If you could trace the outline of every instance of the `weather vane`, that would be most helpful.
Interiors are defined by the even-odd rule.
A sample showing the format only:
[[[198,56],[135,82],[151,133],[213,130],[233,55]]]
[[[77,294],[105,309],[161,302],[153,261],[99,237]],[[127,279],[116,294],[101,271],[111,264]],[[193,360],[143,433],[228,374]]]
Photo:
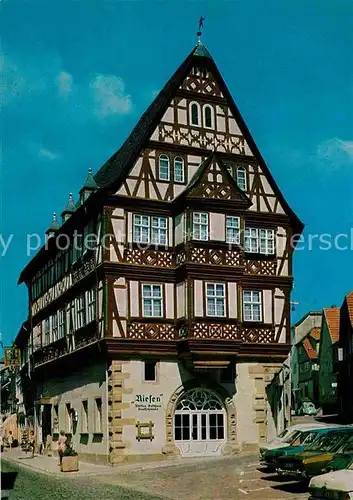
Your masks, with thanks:
[[[205,17],[201,16],[199,20],[199,25],[197,34],[198,38],[198,42],[200,43],[200,38],[202,34],[202,29],[204,25],[204,23]]]

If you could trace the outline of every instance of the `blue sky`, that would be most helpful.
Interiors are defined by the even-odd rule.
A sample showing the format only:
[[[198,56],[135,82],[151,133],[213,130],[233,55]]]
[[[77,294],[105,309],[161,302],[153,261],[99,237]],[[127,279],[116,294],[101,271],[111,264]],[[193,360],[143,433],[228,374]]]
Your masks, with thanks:
[[[351,234],[353,225],[353,67],[352,63],[353,35],[352,25],[353,5],[352,0],[298,0],[289,3],[282,0],[214,1],[70,1],[51,2],[3,0],[1,25],[2,41],[2,158],[1,175],[2,203],[0,232],[5,240],[13,233],[9,249],[1,260],[1,308],[0,329],[5,344],[13,339],[27,314],[27,294],[25,285],[16,286],[20,271],[28,261],[26,253],[26,234],[44,232],[50,223],[52,211],[61,213],[72,190],[75,199],[90,166],[95,172],[112,153],[117,150],[151,100],[195,45],[198,16],[206,16],[203,41],[213,56],[270,169],[289,203],[306,225],[305,236],[310,233]],[[300,303],[293,316],[294,321],[310,310],[341,303],[344,294],[353,289],[353,233],[349,250],[319,250],[317,246],[296,252],[294,300]]]

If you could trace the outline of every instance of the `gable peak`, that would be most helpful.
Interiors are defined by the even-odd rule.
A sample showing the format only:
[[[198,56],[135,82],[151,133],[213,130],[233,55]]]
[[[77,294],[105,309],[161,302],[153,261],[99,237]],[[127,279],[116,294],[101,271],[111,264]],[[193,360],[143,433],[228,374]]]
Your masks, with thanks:
[[[206,47],[205,47],[201,41],[202,40],[199,40],[195,48],[193,49],[192,54],[193,56],[204,57],[208,58],[212,60],[214,60],[213,59],[210,53]]]

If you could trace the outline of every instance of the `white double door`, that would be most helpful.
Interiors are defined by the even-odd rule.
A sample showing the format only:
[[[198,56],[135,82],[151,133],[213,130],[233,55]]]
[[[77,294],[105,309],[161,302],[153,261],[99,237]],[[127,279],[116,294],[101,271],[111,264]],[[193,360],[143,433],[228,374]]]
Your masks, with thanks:
[[[174,418],[174,436],[176,444],[179,448],[183,456],[196,456],[217,455],[221,454],[221,447],[225,440],[225,412],[208,410],[204,411],[184,411],[176,411]]]

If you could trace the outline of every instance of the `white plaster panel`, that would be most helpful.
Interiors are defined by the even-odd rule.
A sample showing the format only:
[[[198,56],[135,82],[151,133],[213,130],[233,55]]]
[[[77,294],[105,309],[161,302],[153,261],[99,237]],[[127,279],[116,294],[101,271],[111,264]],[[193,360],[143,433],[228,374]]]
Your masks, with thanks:
[[[195,280],[194,283],[194,308],[195,316],[199,316],[199,317],[203,316],[203,288],[202,281],[200,280]]]
[[[167,319],[174,319],[174,284],[172,283],[166,283],[165,286],[166,315]]]
[[[228,297],[229,317],[232,318],[237,318],[238,314],[237,303],[237,284],[232,282],[228,282]]]
[[[264,318],[264,322],[269,324],[272,323],[272,290],[263,290],[263,304]]]
[[[177,306],[177,318],[180,318],[185,316],[185,283],[184,282],[176,284],[176,288]]]
[[[170,123],[174,123],[174,111],[172,107],[168,107],[168,108],[164,114],[162,120],[160,121]]]
[[[181,214],[181,217],[178,217],[173,220],[178,221],[178,224],[175,225],[175,245],[177,245],[183,242],[184,240],[184,226],[185,214]]]
[[[225,216],[224,214],[214,213],[210,213],[210,237],[212,240],[221,241],[225,241]]]
[[[135,317],[139,316],[139,282],[137,281],[130,281],[130,312],[131,316]]]

